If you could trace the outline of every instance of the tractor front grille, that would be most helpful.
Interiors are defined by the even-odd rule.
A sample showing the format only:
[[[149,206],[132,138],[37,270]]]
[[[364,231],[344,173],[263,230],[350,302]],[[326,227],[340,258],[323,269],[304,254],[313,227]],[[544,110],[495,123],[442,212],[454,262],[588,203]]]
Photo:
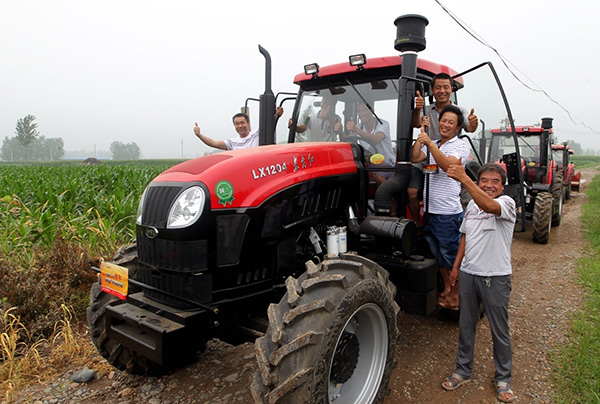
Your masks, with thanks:
[[[195,272],[207,269],[207,240],[200,240],[184,241],[157,239],[150,239],[146,237],[139,237],[137,242],[139,258],[140,263],[156,268],[179,272]]]
[[[147,188],[147,194],[144,199],[144,204],[142,217],[144,226],[151,226],[161,228],[166,227],[166,223],[169,210],[176,196],[178,195],[182,188],[181,186],[152,186]]]

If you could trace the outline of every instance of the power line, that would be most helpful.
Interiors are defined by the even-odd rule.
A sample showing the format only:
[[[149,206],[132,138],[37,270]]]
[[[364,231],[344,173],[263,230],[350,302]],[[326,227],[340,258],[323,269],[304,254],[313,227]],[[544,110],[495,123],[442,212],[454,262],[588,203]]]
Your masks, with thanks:
[[[493,51],[499,57],[501,61],[516,80],[529,90],[542,93],[553,103],[563,110],[568,116],[571,121],[574,125],[581,125],[595,134],[600,134],[600,133],[587,125],[580,119],[576,117],[567,109],[554,99],[544,90],[516,66],[502,55],[499,51],[490,44],[472,29],[457,16],[438,0],[434,0],[460,27],[477,41]],[[531,87],[520,79],[510,66],[511,66],[529,81],[534,84],[536,88]]]

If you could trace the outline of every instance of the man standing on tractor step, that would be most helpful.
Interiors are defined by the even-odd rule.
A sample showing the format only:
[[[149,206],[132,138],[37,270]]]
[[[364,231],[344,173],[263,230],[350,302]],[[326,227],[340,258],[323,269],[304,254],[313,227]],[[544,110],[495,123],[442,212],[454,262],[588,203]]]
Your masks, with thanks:
[[[450,105],[456,105],[452,103],[450,98],[453,91],[453,81],[450,75],[443,73],[439,73],[433,77],[432,84],[432,93],[435,100],[433,104],[425,106],[424,99],[417,90],[415,104],[415,109],[413,113],[413,121],[414,127],[419,127],[421,123],[421,112],[423,109],[423,116],[429,117],[430,125],[429,137],[433,140],[440,140],[438,124],[440,113],[445,106]],[[421,164],[413,164],[411,178],[410,182],[407,188],[407,194],[408,206],[412,217],[416,224],[419,225],[419,193],[423,190],[424,180],[424,176]],[[464,107],[457,106],[463,114],[464,120],[461,128],[470,133],[474,132],[478,126],[478,118],[474,113],[474,109],[471,109],[470,114]]]
[[[231,138],[224,141],[220,140],[215,140],[205,135],[201,134],[197,121],[195,124],[194,133],[202,142],[211,147],[223,150],[231,150],[240,149],[258,146],[259,144],[258,129],[251,132],[250,127],[249,116],[244,113],[237,113],[232,118],[235,129],[239,135],[239,137]],[[276,115],[280,117],[283,113],[283,107],[277,107],[276,111]]]
[[[423,129],[428,125],[428,118],[424,117],[421,131],[412,148],[412,162],[417,163],[425,161],[429,164],[437,165],[437,172],[428,175],[428,186],[429,192],[425,194],[426,215],[424,220],[423,235],[429,245],[430,250],[435,257],[444,285],[444,290],[438,295],[438,304],[442,307],[458,311],[458,290],[450,284],[450,271],[454,263],[458,249],[461,235],[459,229],[463,219],[463,209],[460,198],[461,184],[455,180],[447,176],[446,172],[451,165],[465,163],[469,156],[469,145],[457,136],[463,122],[463,116],[460,109],[454,105],[447,105],[440,114],[439,127],[441,139],[434,142]]]
[[[510,386],[512,371],[512,356],[508,317],[508,309],[511,286],[511,246],[516,216],[515,202],[510,196],[502,195],[507,173],[495,163],[487,163],[478,171],[478,184],[474,183],[465,172],[464,167],[460,164],[450,166],[446,174],[461,183],[472,197],[467,207],[460,230],[462,234],[457,255],[450,276],[451,285],[454,285],[460,276],[458,288],[460,305],[459,326],[459,345],[456,360],[456,371],[441,384],[444,390],[453,390],[470,381],[472,374],[476,328],[479,315],[479,306],[482,302],[488,318],[493,340],[493,351],[495,367],[495,379],[497,399],[503,402],[512,402],[515,398]]]

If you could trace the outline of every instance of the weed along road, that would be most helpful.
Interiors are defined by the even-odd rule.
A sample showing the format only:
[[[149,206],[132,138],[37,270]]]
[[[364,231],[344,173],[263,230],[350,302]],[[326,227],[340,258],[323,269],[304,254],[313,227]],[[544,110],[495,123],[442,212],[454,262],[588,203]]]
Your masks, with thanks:
[[[520,403],[549,403],[552,390],[550,359],[550,352],[561,340],[567,327],[569,314],[580,305],[583,292],[575,280],[575,262],[582,254],[581,225],[578,218],[587,196],[583,193],[587,183],[582,183],[581,192],[573,192],[571,199],[564,205],[561,225],[552,228],[549,243],[545,245],[532,243],[530,226],[527,232],[515,234],[512,248],[513,266],[512,290],[509,313],[513,348],[513,389]],[[234,346],[212,339],[204,352],[197,355],[196,362],[165,376],[153,377],[134,376],[114,370],[90,345],[91,359],[57,369],[54,376],[24,390],[14,397],[14,402],[65,403],[147,402],[156,404],[179,403],[252,403],[250,390],[251,378],[256,368],[254,345],[250,343]],[[451,403],[496,402],[493,381],[494,370],[488,321],[484,318],[478,325],[473,381],[453,392],[442,391],[440,382],[453,370],[458,336],[456,320],[438,313],[425,317],[400,313],[398,317],[399,334],[396,352],[397,366],[392,375],[390,386],[391,392],[383,403]],[[96,372],[95,379],[87,383],[75,383],[69,380],[73,374],[86,366]],[[596,170],[583,170],[582,177],[590,182]],[[82,343],[92,345],[83,328],[78,338]]]

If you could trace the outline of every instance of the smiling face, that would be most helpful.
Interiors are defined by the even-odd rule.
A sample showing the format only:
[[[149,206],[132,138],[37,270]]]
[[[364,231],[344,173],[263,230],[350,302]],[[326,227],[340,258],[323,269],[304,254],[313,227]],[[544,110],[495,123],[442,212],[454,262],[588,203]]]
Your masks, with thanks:
[[[358,104],[357,109],[357,114],[361,122],[365,123],[370,121],[373,117],[372,113],[371,112],[366,105],[361,103],[362,104]]]
[[[447,111],[440,117],[439,124],[439,132],[443,142],[448,140],[454,137],[457,133],[459,129],[458,118],[455,112]]]
[[[447,79],[436,79],[433,85],[432,91],[435,98],[436,102],[442,105],[447,105],[450,101],[450,97],[452,90],[451,80]]]
[[[504,186],[501,175],[500,173],[493,171],[485,171],[480,174],[478,185],[480,189],[481,189],[492,198],[496,198],[502,194]]]
[[[233,121],[235,128],[236,132],[238,133],[240,137],[244,138],[245,137],[249,134],[250,128],[249,124],[248,123],[244,117],[235,117]]]
[[[324,98],[322,101],[320,110],[319,115],[321,119],[325,119],[329,117],[332,112],[332,104],[330,99]]]

